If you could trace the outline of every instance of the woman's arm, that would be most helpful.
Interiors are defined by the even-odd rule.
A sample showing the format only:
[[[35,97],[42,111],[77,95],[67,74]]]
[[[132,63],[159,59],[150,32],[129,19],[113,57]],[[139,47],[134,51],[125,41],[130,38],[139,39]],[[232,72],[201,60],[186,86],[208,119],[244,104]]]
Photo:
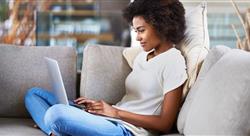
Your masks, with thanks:
[[[120,119],[135,125],[141,127],[149,129],[158,131],[163,132],[165,133],[170,131],[176,119],[179,108],[181,103],[182,93],[182,87],[179,87],[165,94],[163,102],[162,109],[160,115],[140,115],[125,111],[119,110],[117,115]]]
[[[140,127],[166,133],[170,131],[176,119],[179,108],[181,103],[182,93],[182,87],[179,87],[165,94],[163,102],[162,109],[160,115],[142,115],[118,109],[111,106],[103,101],[96,101],[90,100],[83,98],[78,101],[80,103],[85,103],[87,106],[87,111],[91,113],[96,114],[107,116],[120,119],[127,122],[139,127]]]

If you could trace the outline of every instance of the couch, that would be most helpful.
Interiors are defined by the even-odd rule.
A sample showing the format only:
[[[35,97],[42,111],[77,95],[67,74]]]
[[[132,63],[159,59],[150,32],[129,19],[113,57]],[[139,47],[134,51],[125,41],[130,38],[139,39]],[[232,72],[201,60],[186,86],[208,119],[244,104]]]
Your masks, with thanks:
[[[34,123],[31,119],[24,106],[24,96],[27,90],[28,89],[35,86],[42,87],[46,89],[51,90],[48,73],[45,61],[43,57],[47,56],[58,60],[65,86],[69,99],[74,99],[76,96],[76,52],[73,48],[67,47],[31,47],[19,46],[0,44],[0,110],[0,136],[25,136],[29,135],[32,136],[43,136],[44,134],[40,130],[33,128]]]
[[[23,101],[23,97],[27,89],[36,86],[42,87],[50,90],[50,86],[45,63],[42,57],[47,56],[58,60],[69,99],[75,98],[77,94],[98,100],[102,99],[109,103],[115,103],[119,101],[125,93],[124,84],[126,77],[131,70],[127,62],[122,55],[124,47],[92,45],[87,46],[84,51],[83,67],[81,73],[81,81],[76,81],[76,54],[75,50],[69,47],[20,47],[8,45],[0,45],[0,101],[1,105],[0,110],[0,136],[19,135],[19,136],[26,135],[44,135],[41,131],[33,127],[34,122],[30,118],[25,109]],[[224,46],[219,46],[210,50],[204,61],[196,81],[186,98],[178,116],[177,126],[179,133],[171,135],[250,135],[250,121],[249,117],[250,111],[250,71],[250,53],[236,49],[231,49]],[[76,90],[77,82],[80,82],[80,89]]]

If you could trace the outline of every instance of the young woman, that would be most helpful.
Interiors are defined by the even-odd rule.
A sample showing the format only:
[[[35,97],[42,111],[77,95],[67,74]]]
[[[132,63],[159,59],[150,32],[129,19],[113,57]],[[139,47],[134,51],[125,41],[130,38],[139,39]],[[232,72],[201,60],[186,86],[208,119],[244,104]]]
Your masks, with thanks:
[[[125,83],[126,89],[126,94],[120,102],[112,106],[103,101],[97,101],[82,97],[78,98],[74,102],[78,104],[85,104],[86,110],[79,109],[72,106],[57,104],[57,101],[53,95],[47,91],[40,88],[33,88],[28,91],[25,100],[26,107],[32,117],[39,127],[48,135],[98,136],[110,136],[114,135],[119,136],[144,135],[155,135],[161,133],[166,133],[170,131],[177,117],[178,110],[181,102],[182,92],[182,86],[187,77],[184,58],[178,50],[174,48],[174,44],[178,43],[184,36],[185,26],[185,20],[184,16],[185,12],[182,4],[177,0],[136,0],[124,10],[124,16],[131,25],[137,34],[136,38],[140,43],[145,52],[140,53],[136,58],[134,62],[133,70],[128,76]]]

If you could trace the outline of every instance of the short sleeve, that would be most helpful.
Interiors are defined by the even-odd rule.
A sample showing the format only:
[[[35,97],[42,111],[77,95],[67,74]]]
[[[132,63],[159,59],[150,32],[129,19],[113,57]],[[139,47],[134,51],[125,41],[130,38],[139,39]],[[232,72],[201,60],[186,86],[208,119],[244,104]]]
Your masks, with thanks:
[[[177,60],[170,65],[165,66],[163,72],[162,79],[163,93],[164,95],[172,90],[177,88],[185,82],[187,78],[186,67],[184,58],[179,58],[181,59]]]

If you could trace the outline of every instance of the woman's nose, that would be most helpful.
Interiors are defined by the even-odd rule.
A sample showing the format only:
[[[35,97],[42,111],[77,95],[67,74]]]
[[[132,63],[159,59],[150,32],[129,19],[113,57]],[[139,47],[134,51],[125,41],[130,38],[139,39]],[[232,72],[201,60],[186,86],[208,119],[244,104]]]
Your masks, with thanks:
[[[137,34],[136,39],[137,41],[141,41],[142,38],[141,37],[139,34]]]

